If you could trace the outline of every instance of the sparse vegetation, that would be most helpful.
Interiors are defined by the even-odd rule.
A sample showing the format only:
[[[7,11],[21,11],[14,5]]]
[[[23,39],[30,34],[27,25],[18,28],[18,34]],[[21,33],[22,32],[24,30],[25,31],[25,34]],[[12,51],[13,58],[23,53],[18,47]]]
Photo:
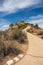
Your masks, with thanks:
[[[12,26],[15,24],[10,24],[10,26],[11,28],[6,31],[0,31],[0,61],[6,57],[6,56],[10,55],[10,54],[14,56],[19,55],[17,54],[24,52],[20,49],[22,48],[21,45],[27,43],[26,39],[27,41],[26,34],[23,33],[21,29],[17,28],[19,29],[14,29],[16,28],[12,29]],[[9,30],[10,30],[10,31],[9,32]]]
[[[17,24],[19,29],[21,29],[21,30],[27,27],[28,25],[28,23],[23,23],[25,24]]]
[[[31,24],[31,28],[27,30],[29,32],[38,36],[43,39],[43,30],[40,28],[39,28],[38,24],[32,25],[34,24]]]

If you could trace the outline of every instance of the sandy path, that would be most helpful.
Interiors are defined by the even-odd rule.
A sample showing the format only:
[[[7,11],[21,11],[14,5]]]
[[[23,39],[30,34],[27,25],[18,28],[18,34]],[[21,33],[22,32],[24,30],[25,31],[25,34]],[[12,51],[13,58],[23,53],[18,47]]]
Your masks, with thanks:
[[[27,53],[24,58],[14,65],[43,65],[43,40],[34,35],[30,33],[26,32],[27,34],[27,35],[29,42],[28,49]]]

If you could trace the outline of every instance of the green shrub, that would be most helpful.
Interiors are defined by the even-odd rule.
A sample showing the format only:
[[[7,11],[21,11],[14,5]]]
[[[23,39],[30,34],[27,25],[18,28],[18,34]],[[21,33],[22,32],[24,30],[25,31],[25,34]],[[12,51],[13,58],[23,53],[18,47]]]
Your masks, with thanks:
[[[14,27],[14,24],[10,24],[11,29],[12,27],[13,25]]]
[[[35,28],[39,28],[38,24],[35,24],[34,28],[35,26]]]

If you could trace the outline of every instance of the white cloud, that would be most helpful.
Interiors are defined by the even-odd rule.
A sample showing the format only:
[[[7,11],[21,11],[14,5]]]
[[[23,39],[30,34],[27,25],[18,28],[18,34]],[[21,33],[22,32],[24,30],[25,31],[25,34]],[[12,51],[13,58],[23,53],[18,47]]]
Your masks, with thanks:
[[[39,24],[39,28],[40,26],[43,30],[43,24]]]
[[[43,19],[43,15],[38,15],[36,16],[32,16],[28,19],[32,20],[33,18],[33,20],[38,19]]]
[[[39,20],[35,19],[37,20],[30,20],[30,23],[37,24],[41,24],[42,23],[43,25],[43,19],[37,19]]]
[[[4,30],[9,28],[9,24],[10,24],[7,20],[3,19],[0,19],[0,30]]]
[[[33,16],[29,18],[28,22],[34,24],[38,24],[39,26],[39,27],[43,28],[43,15],[36,15],[38,16]]]
[[[20,9],[32,6],[32,5],[39,4],[41,0],[5,0],[2,5],[1,7],[0,5],[0,10],[1,12],[5,12],[5,11],[9,13],[15,12],[19,10]]]
[[[9,28],[9,25],[2,25],[0,29],[0,30],[4,30],[3,31]]]

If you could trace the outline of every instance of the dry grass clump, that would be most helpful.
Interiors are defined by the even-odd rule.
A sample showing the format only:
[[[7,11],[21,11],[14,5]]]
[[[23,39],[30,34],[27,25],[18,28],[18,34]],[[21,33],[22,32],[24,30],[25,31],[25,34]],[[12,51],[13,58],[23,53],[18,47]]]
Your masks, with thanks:
[[[19,53],[23,53],[22,52],[20,49],[20,45],[21,47],[20,43],[24,44],[25,43],[25,39],[27,39],[25,34],[19,29],[15,29],[10,31],[12,32],[11,35],[9,31],[9,33],[7,32],[6,31],[1,33],[1,31],[0,34],[1,34],[0,37],[0,61],[7,56],[11,54],[13,56],[15,56],[19,54]],[[10,35],[9,36],[9,34],[10,34]],[[19,43],[18,44],[18,42],[19,42]]]
[[[21,49],[20,51],[18,47],[19,45],[20,44],[16,41],[3,41],[3,43],[0,39],[0,60],[1,60],[10,54],[13,56],[15,56],[19,54],[20,53],[22,53]]]

